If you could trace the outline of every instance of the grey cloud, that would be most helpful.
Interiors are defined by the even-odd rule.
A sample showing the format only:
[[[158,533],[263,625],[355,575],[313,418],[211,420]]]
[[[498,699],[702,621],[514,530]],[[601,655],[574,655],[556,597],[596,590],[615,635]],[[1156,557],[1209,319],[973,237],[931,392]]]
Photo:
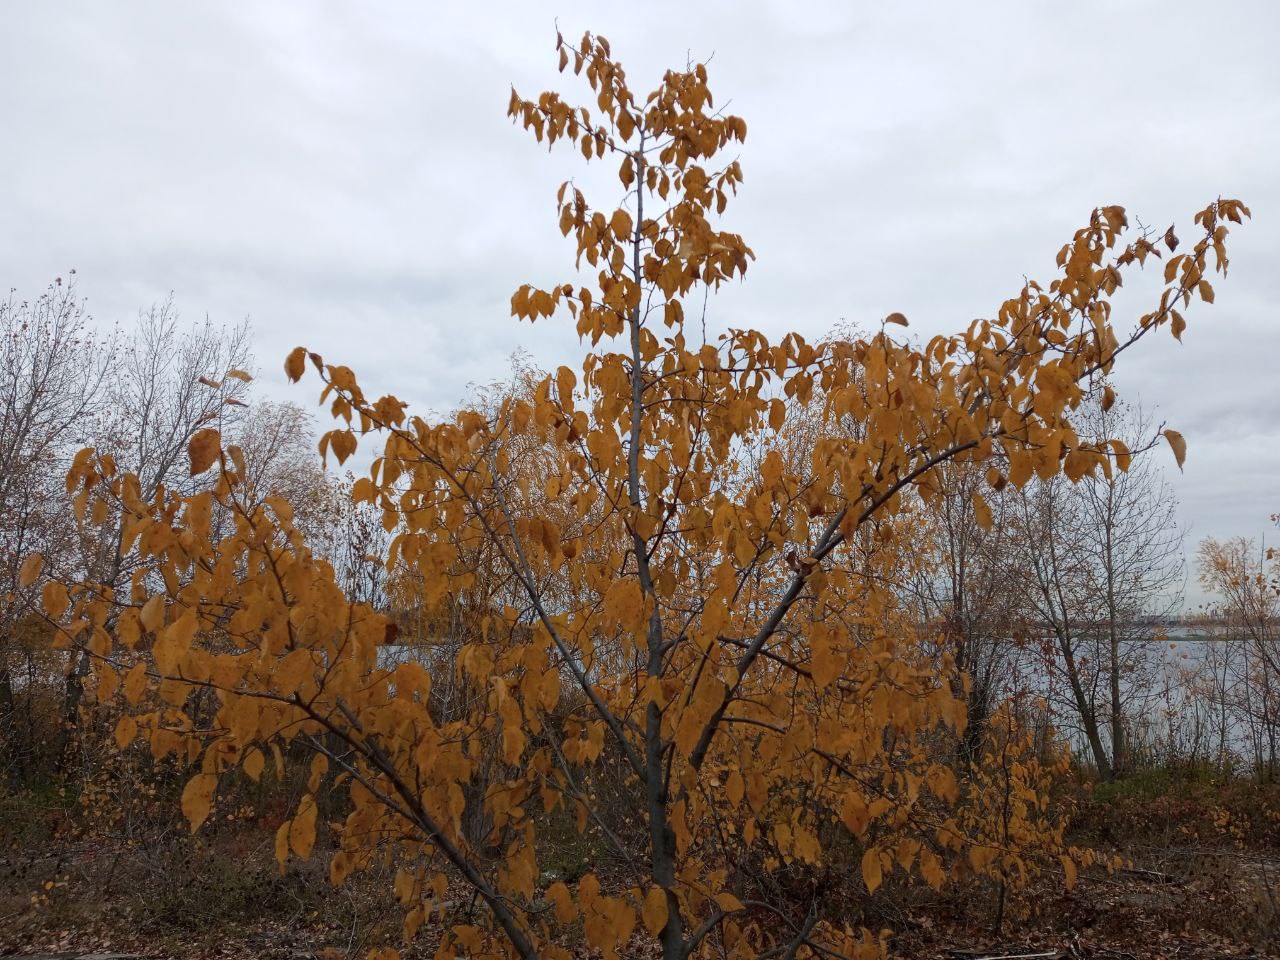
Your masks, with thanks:
[[[73,265],[100,322],[122,321],[172,289],[183,312],[229,322],[251,316],[267,389],[296,397],[278,373],[283,353],[299,342],[353,365],[374,388],[393,390],[428,408],[448,409],[472,382],[500,376],[513,349],[525,348],[544,366],[566,361],[577,348],[569,322],[518,324],[508,317],[508,295],[517,284],[565,279],[572,255],[554,228],[553,192],[566,175],[605,198],[614,170],[582,167],[568,151],[549,156],[503,116],[510,84],[527,94],[568,83],[553,72],[553,17],[570,36],[588,27],[610,36],[636,87],[646,88],[666,66],[713,54],[712,85],[751,126],[741,157],[748,177],[730,220],[760,255],[744,284],[729,287],[711,303],[711,322],[820,336],[840,319],[867,322],[901,309],[923,337],[989,314],[1029,276],[1049,275],[1056,251],[1097,203],[1121,203],[1154,227],[1177,219],[1189,237],[1191,213],[1221,193],[1245,198],[1257,220],[1236,232],[1233,265],[1213,307],[1193,311],[1183,347],[1163,335],[1124,364],[1117,382],[1187,435],[1187,473],[1172,478],[1195,534],[1261,533],[1280,501],[1276,378],[1280,187],[1272,170],[1280,149],[1280,9],[1266,0],[1209,6],[1188,2],[804,4],[769,3],[519,4],[74,3],[0,6],[0,225],[0,281],[32,293]],[[1118,301],[1124,315],[1141,312],[1148,277]]]

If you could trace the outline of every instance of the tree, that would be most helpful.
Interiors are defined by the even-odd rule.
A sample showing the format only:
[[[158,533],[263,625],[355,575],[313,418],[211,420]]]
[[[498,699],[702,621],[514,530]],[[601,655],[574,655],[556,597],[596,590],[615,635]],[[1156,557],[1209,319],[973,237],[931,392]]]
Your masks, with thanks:
[[[26,727],[21,728],[13,672],[22,660],[29,661],[39,647],[28,618],[34,584],[20,584],[20,565],[30,553],[39,552],[55,570],[68,575],[68,555],[75,553],[76,528],[59,504],[63,477],[74,451],[92,438],[84,429],[103,407],[105,378],[116,352],[112,337],[94,337],[72,274],[65,283],[60,277],[33,301],[17,300],[12,295],[0,304],[0,739],[0,761],[11,779],[22,779],[34,748],[31,698],[33,669],[28,669]]]
[[[186,469],[188,452],[194,442],[209,442],[220,430],[231,431],[241,422],[250,375],[249,329],[247,323],[225,329],[208,321],[183,327],[171,299],[140,312],[134,331],[125,341],[105,385],[105,400],[96,417],[86,419],[98,451],[114,467],[128,472],[131,487],[142,499],[168,498],[197,489],[198,483]],[[75,567],[113,597],[128,585],[140,583],[139,556],[125,547],[126,529],[121,518],[103,513],[87,528]],[[67,671],[63,701],[63,734],[75,728],[90,660],[82,651]],[[64,760],[69,737],[64,735],[55,752]],[[106,623],[113,626],[118,612],[112,611]],[[84,521],[83,503],[75,516]]]
[[[1144,711],[1154,693],[1149,673],[1158,623],[1166,621],[1176,603],[1182,576],[1182,537],[1176,521],[1176,500],[1150,455],[1151,422],[1139,410],[1115,405],[1105,392],[1083,413],[1098,433],[1117,437],[1124,468],[1078,478],[1054,477],[1035,485],[1018,502],[1018,525],[1013,540],[1038,629],[1048,634],[1048,667],[1067,686],[1066,707],[1083,735],[1096,768],[1104,780],[1111,780],[1127,766],[1126,730]]]
[[[1208,538],[1202,541],[1198,549],[1199,580],[1206,591],[1218,598],[1227,649],[1223,651],[1229,661],[1234,682],[1219,684],[1224,710],[1229,699],[1234,701],[1236,717],[1241,718],[1252,743],[1255,769],[1262,780],[1274,781],[1280,761],[1280,652],[1276,648],[1276,625],[1280,617],[1280,593],[1276,581],[1276,566],[1267,551],[1248,538],[1238,537],[1224,541]],[[1223,730],[1224,752],[1227,735]]]
[[[431,710],[432,675],[413,661],[382,670],[377,650],[394,630],[386,614],[342,595],[331,566],[307,548],[283,499],[245,496],[243,450],[192,437],[191,473],[210,478],[201,492],[144,497],[136,480],[87,450],[68,476],[82,507],[122,518],[122,546],[142,562],[125,598],[90,582],[46,589],[45,608],[67,637],[96,656],[100,686],[140,706],[116,734],[199,764],[182,800],[194,829],[207,818],[221,776],[236,766],[255,779],[286,741],[315,751],[311,790],[276,837],[279,858],[310,855],[320,832],[314,790],[331,769],[348,789],[350,809],[329,865],[333,880],[392,856],[409,936],[444,903],[449,880],[466,885],[489,912],[480,925],[453,918],[443,950],[535,957],[568,957],[556,935],[580,917],[587,943],[612,957],[641,924],[669,960],[696,955],[793,956],[805,946],[837,956],[874,955],[883,945],[848,926],[844,856],[873,893],[898,866],[935,885],[970,871],[1008,879],[1026,871],[1032,844],[1055,848],[1061,833],[1043,826],[1035,765],[1007,764],[1001,813],[954,815],[960,791],[951,763],[966,714],[878,570],[911,522],[906,493],[934,502],[943,463],[1007,459],[1009,481],[1090,474],[1123,457],[1117,441],[1079,435],[1072,423],[1091,379],[1108,373],[1118,354],[1163,325],[1181,332],[1181,308],[1195,295],[1210,300],[1208,256],[1224,269],[1225,222],[1248,214],[1239,202],[1221,199],[1196,217],[1204,233],[1190,253],[1171,258],[1161,302],[1122,338],[1111,324],[1108,303],[1125,270],[1157,254],[1147,237],[1119,246],[1126,218],[1118,206],[1097,211],[1058,256],[1064,273],[1046,287],[1029,283],[991,319],[918,348],[894,339],[895,313],[873,335],[810,344],[794,333],[773,344],[757,331],[729,330],[709,344],[688,339],[683,303],[744,273],[754,256],[742,237],[715,225],[743,177],[738,160],[716,158],[746,138],[745,121],[714,111],[705,64],[667,73],[648,97],[636,97],[605,39],[586,35],[578,47],[559,40],[560,67],[586,75],[598,113],[547,92],[532,101],[513,93],[509,113],[537,138],[616,165],[624,197],[615,209],[595,209],[571,182],[559,190],[560,227],[595,276],[591,283],[518,288],[511,311],[532,321],[567,312],[590,347],[578,372],[565,366],[494,408],[465,410],[441,423],[410,415],[400,399],[365,395],[352,370],[297,348],[284,366],[295,381],[313,364],[338,426],[321,437],[320,451],[344,462],[369,433],[385,442],[352,496],[379,509],[392,536],[384,563],[417,568],[425,603],[445,614],[477,586],[477,570],[500,570],[508,589],[487,594],[455,667],[478,691],[463,714],[439,719]],[[627,880],[586,876],[538,890],[537,838],[548,817],[563,810],[619,848]],[[825,423],[857,422],[858,430],[824,429],[801,473],[772,450],[748,473],[739,454],[784,432],[790,411],[819,399]],[[476,760],[494,746],[500,763],[480,802],[503,855],[487,858],[463,830]],[[625,779],[636,843],[611,828],[594,790],[607,770]],[[179,707],[197,690],[212,691],[219,705],[211,724],[196,727]],[[229,511],[235,526],[223,539],[211,536],[214,509]]]
[[[1099,430],[1118,436],[1138,452],[1128,469],[1089,479],[1079,485],[1086,523],[1093,532],[1088,544],[1095,571],[1096,588],[1103,599],[1101,615],[1095,629],[1101,636],[1096,642],[1107,679],[1106,699],[1112,775],[1125,772],[1132,758],[1126,732],[1150,709],[1154,693],[1152,667],[1158,625],[1168,622],[1178,606],[1184,574],[1183,534],[1178,525],[1176,497],[1148,453],[1140,449],[1152,432],[1150,420],[1140,409],[1117,405],[1098,406]]]
[[[278,497],[295,506],[297,525],[311,545],[319,544],[332,535],[329,528],[341,521],[335,514],[341,512],[342,505],[336,502],[335,483],[324,470],[316,454],[314,418],[297,403],[258,400],[247,407],[242,418],[229,430],[232,440],[243,452],[246,464],[241,482],[263,502],[268,496]]]
[[[992,491],[979,464],[951,462],[939,468],[939,493],[928,513],[923,559],[910,581],[911,594],[920,608],[921,630],[939,632],[942,650],[951,653],[956,669],[955,690],[966,698],[966,730],[963,747],[967,759],[974,759],[988,723],[1018,665],[1017,641],[1027,628],[1031,613],[1018,569],[1020,562],[1015,545],[1017,498],[1022,495],[1011,487]],[[990,514],[990,522],[979,522],[979,496]]]

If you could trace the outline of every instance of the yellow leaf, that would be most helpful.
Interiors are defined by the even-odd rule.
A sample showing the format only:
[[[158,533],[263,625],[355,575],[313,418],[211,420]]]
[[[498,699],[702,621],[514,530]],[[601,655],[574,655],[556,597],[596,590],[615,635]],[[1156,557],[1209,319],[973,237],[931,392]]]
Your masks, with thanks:
[[[342,885],[354,866],[352,855],[344,851],[340,851],[332,857],[330,864],[330,883],[336,887]],[[421,924],[421,907],[410,913],[417,913],[418,924]],[[406,939],[411,939],[418,927],[414,926],[411,933],[406,934]]]
[[[115,670],[105,664],[101,664],[98,668],[98,681],[96,693],[100,703],[107,703],[114,696],[119,687],[119,677]]]
[[[786,413],[785,402],[778,398],[774,398],[770,401],[769,418],[770,428],[776,432],[781,429],[785,421]]]
[[[545,892],[546,899],[554,905],[557,921],[562,924],[570,923],[576,918],[578,912],[570,892],[563,882],[557,881],[549,886]]]
[[[740,772],[735,769],[730,774],[726,781],[725,786],[726,796],[731,804],[735,806],[740,805],[745,793],[745,785]]]
[[[1114,439],[1109,442],[1115,457],[1116,463],[1120,470],[1124,471],[1128,470],[1131,462],[1132,456],[1127,446],[1121,440]]]
[[[976,845],[969,847],[968,856],[970,864],[976,873],[983,873],[998,856],[998,851],[990,847]]]
[[[557,369],[556,384],[558,397],[562,405],[572,407],[573,394],[576,384],[576,377],[572,369],[566,366],[562,366]]]
[[[297,692],[307,678],[311,676],[314,667],[311,650],[300,648],[292,651],[277,664],[272,677],[273,685],[283,693],[290,694]]]
[[[220,452],[220,432],[210,427],[197,432],[191,439],[188,445],[188,452],[190,460],[190,476],[195,476],[208,470],[217,459]]]
[[[248,751],[245,755],[242,764],[243,769],[247,776],[255,782],[259,781],[265,765],[265,760],[264,756],[260,750],[253,748]]]
[[[207,818],[209,814],[218,778],[212,774],[202,773],[196,775],[189,780],[184,789],[181,800],[181,808],[191,827],[193,834]]]
[[[403,905],[407,905],[413,899],[416,883],[414,876],[411,872],[402,867],[397,869],[393,885],[393,892],[398,902]]]
[[[177,675],[184,656],[189,651],[198,626],[198,620],[195,610],[188,610],[158,635],[152,651],[155,664],[160,674],[172,676]]]
[[[346,461],[357,449],[357,440],[353,432],[349,430],[333,430],[322,437],[320,448],[322,455],[325,451],[326,447],[333,452],[340,464]]]
[[[318,753],[313,758],[310,767],[310,775],[308,783],[308,790],[314,793],[318,791],[324,777],[328,770],[328,760],[326,756]]]
[[[23,562],[20,568],[19,582],[21,587],[26,588],[35,582],[43,567],[43,557],[38,553],[31,553]]]
[[[317,808],[313,798],[309,794],[303,796],[291,825],[289,833],[289,846],[296,855],[303,859],[308,858],[313,848],[315,840]]]
[[[917,854],[920,849],[920,842],[909,838],[901,839],[892,852],[902,869],[909,872]]]
[[[141,636],[142,629],[138,610],[134,608],[128,608],[122,612],[117,622],[116,634],[121,643],[129,649],[134,649]]]
[[[123,683],[123,689],[126,700],[130,705],[137,705],[147,685],[146,666],[144,662],[138,662],[128,672]]]
[[[298,382],[305,371],[306,349],[303,347],[297,347],[288,355],[285,361],[284,368],[286,374],[290,381]]]
[[[668,907],[666,893],[661,887],[653,886],[649,890],[645,897],[642,909],[642,921],[651,935],[656,937],[666,924],[668,917]]]
[[[740,900],[734,894],[727,892],[722,892],[716,895],[715,900],[718,906],[726,912],[742,911],[744,907]]]
[[[1009,460],[1010,465],[1008,475],[1008,479],[1016,488],[1021,489],[1029,481],[1032,474],[1032,460],[1025,450],[1019,449],[1015,454],[1011,452]]]
[[[624,210],[619,209],[614,212],[611,219],[610,226],[616,238],[620,240],[625,240],[630,236],[632,229],[632,219],[629,213]]]
[[[976,521],[981,528],[985,531],[991,530],[993,523],[993,519],[991,511],[986,501],[981,494],[975,491],[972,495],[972,502]]]
[[[42,598],[45,611],[51,619],[60,619],[68,609],[70,602],[67,590],[62,584],[55,581],[50,581],[44,585]]]
[[[1068,890],[1073,888],[1077,879],[1077,869],[1075,864],[1069,856],[1065,855],[1061,855],[1060,860],[1064,869],[1066,886]]]
[[[886,317],[884,323],[900,325],[906,327],[909,325],[906,317],[901,312],[893,312]]]
[[[869,893],[873,893],[882,883],[882,869],[878,853],[874,848],[867,850],[862,857],[861,866],[862,874]]]
[[[136,720],[130,715],[124,715],[117,724],[114,733],[115,742],[122,751],[133,741],[137,733],[138,726]]]
[[[921,848],[919,855],[919,865],[921,875],[934,891],[941,890],[946,878],[938,857],[928,848]]]
[[[861,792],[855,788],[851,788],[844,795],[841,811],[841,819],[849,830],[856,835],[864,834],[870,821],[870,813]]]
[[[155,594],[142,607],[140,617],[144,629],[153,632],[157,631],[164,623],[165,600],[163,594]]]
[[[177,749],[180,741],[179,735],[173,731],[166,728],[157,726],[153,728],[150,741],[153,757],[158,760],[162,759]]]
[[[1163,434],[1174,453],[1177,464],[1180,470],[1183,468],[1186,452],[1186,446],[1185,441],[1179,432],[1171,429],[1165,429]]]
[[[273,742],[271,746],[273,761],[273,767],[277,780],[283,780],[284,777],[285,767],[283,755],[278,744]]]
[[[247,383],[252,381],[253,377],[246,371],[238,369],[232,369],[227,372],[227,376],[235,378]]]

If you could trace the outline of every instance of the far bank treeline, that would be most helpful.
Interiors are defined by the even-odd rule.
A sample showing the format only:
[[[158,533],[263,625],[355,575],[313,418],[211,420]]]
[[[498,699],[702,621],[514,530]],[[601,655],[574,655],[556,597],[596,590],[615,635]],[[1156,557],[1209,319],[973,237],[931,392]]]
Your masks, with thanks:
[[[324,535],[306,493],[284,485],[231,422],[248,374],[229,356],[192,361],[189,396],[208,410],[184,421],[179,451],[123,457],[100,445],[75,455],[66,482],[75,502],[67,535],[95,545],[93,558],[52,571],[36,553],[15,567],[15,596],[39,589],[45,615],[91,696],[83,709],[112,715],[116,745],[187,764],[181,807],[198,830],[227,783],[278,776],[290,758],[307,757],[309,784],[275,837],[280,863],[324,849],[332,881],[392,863],[407,939],[438,919],[447,930],[441,949],[473,956],[568,957],[571,936],[612,957],[636,935],[656,939],[663,957],[879,956],[887,934],[852,924],[858,905],[892,884],[978,884],[991,890],[998,914],[1024,909],[1017,892],[1047,870],[1071,883],[1093,854],[1068,848],[1051,786],[1068,764],[1068,740],[1048,720],[1065,715],[1101,777],[1119,773],[1162,734],[1132,726],[1135,685],[1120,682],[1142,646],[1131,626],[1171,582],[1180,549],[1152,450],[1161,435],[1181,465],[1184,440],[1119,402],[1107,382],[1116,362],[1149,335],[1181,336],[1191,304],[1214,299],[1211,275],[1227,271],[1227,224],[1249,216],[1240,201],[1220,199],[1196,214],[1187,236],[1130,234],[1121,207],[1098,208],[1060,251],[1053,280],[1027,283],[994,312],[953,336],[914,341],[901,314],[818,341],[729,329],[706,342],[684,308],[746,273],[755,256],[744,238],[720,226],[744,174],[736,155],[748,125],[715,107],[704,64],[666,73],[650,94],[636,94],[603,37],[557,42],[560,71],[580,76],[592,93],[583,107],[552,93],[511,97],[509,115],[536,140],[617,170],[618,197],[598,207],[570,180],[558,192],[559,229],[575,250],[574,281],[520,285],[510,304],[519,320],[573,323],[587,348],[580,365],[545,375],[529,369],[439,423],[414,416],[397,397],[366,394],[353,371],[299,347],[284,362],[290,380],[317,380],[336,427],[321,436],[320,453],[343,464],[363,441],[378,447]],[[611,849],[615,869],[549,881],[539,860],[566,822]],[[1143,316],[1115,320],[1109,300],[1130,270],[1161,270],[1163,289]],[[484,910],[455,917],[448,889],[459,884]],[[320,789],[342,791],[340,818],[318,817]]]

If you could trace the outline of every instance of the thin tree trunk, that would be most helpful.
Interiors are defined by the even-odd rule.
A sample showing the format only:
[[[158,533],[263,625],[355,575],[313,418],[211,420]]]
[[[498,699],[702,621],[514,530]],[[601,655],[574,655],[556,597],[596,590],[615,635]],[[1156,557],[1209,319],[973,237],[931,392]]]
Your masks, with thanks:
[[[1114,779],[1114,770],[1103,745],[1097,721],[1097,712],[1083,689],[1070,638],[1065,632],[1059,632],[1058,638],[1067,671],[1068,678],[1088,743],[1101,779],[1108,782]]]
[[[1108,615],[1110,710],[1111,741],[1111,777],[1119,775],[1126,767],[1123,718],[1121,706],[1120,671],[1120,644],[1117,621],[1118,617],[1115,590],[1115,573],[1110,518],[1108,518],[1105,540],[1106,575]],[[1110,511],[1110,490],[1108,496],[1108,508]]]
[[[646,710],[645,743],[645,769],[647,812],[650,830],[651,874],[654,884],[665,892],[668,916],[659,935],[664,960],[684,960],[686,951],[680,905],[676,893],[676,845],[668,814],[669,795],[663,771],[663,758],[666,748],[662,733],[661,710],[651,699]],[[638,301],[629,316],[631,359],[631,410],[628,454],[628,496],[633,508],[639,510],[643,507],[640,480],[640,450],[642,439],[644,372],[641,345],[642,307]],[[632,532],[633,544],[641,590],[653,603],[646,636],[647,672],[650,678],[660,678],[663,670],[662,622],[648,561],[648,544],[638,532]],[[644,217],[643,192],[645,184],[645,134],[641,132],[638,149],[634,157],[636,213],[632,245],[632,268],[637,288],[642,284],[641,259]]]
[[[23,779],[24,767],[24,750],[19,738],[16,700],[13,689],[12,677],[7,661],[0,661],[0,734],[3,738],[3,743],[0,747],[0,762],[4,766],[6,777],[12,786],[18,786]],[[0,657],[4,656],[3,647],[0,647]]]
[[[79,725],[79,715],[84,689],[83,681],[89,670],[90,664],[90,655],[85,651],[73,651],[74,662],[67,674],[64,685],[64,704],[62,716],[62,723],[56,737],[55,762],[58,772],[66,771],[72,736],[72,732]]]

